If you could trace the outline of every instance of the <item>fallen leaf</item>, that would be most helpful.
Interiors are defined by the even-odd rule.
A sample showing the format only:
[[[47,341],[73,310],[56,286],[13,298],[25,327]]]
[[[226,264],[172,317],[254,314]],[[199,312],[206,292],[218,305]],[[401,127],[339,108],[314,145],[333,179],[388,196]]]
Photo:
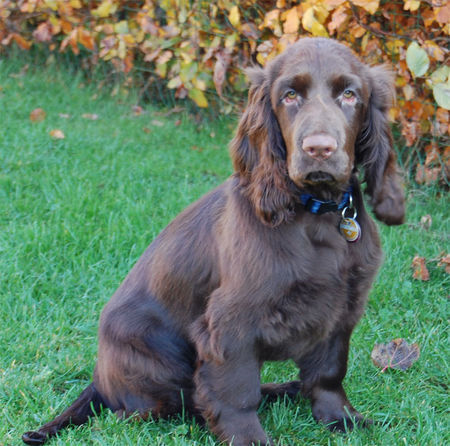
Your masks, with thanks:
[[[420,6],[420,1],[416,0],[404,0],[404,10],[409,10],[412,12],[417,10]]]
[[[50,136],[55,139],[64,139],[65,137],[64,133],[60,130],[58,129],[54,129],[49,132]]]
[[[151,123],[154,126],[159,127],[163,127],[164,125],[164,123],[158,120],[152,120]]]
[[[148,134],[151,133],[151,129],[150,129],[147,127],[143,127],[142,130],[146,133]]]
[[[429,279],[429,273],[425,262],[426,262],[424,257],[420,257],[416,255],[413,260],[411,265],[413,269],[413,278],[417,280],[428,281]]]
[[[13,39],[20,48],[25,50],[29,50],[32,45],[32,42],[29,41],[24,38],[19,34],[15,33],[13,33],[12,36]]]
[[[375,14],[379,6],[379,0],[352,0],[352,3],[363,8],[371,14]]]
[[[46,117],[46,113],[44,109],[40,108],[37,108],[32,111],[31,112],[29,117],[32,122],[39,122],[43,121]]]
[[[296,33],[298,30],[300,24],[300,20],[298,12],[297,6],[295,6],[286,12],[286,19],[284,25],[283,24],[284,33]]]
[[[178,106],[176,106],[171,109],[167,111],[161,112],[155,112],[154,115],[156,116],[169,117],[170,115],[183,112],[185,110],[184,107]]]
[[[92,114],[86,113],[87,114],[82,114],[82,118],[84,119],[93,120],[97,120],[99,117],[100,116],[96,114]]]
[[[425,166],[418,164],[416,167],[416,172],[415,181],[419,184],[431,184],[435,183],[438,179],[441,172],[441,168],[439,167],[429,168]]]
[[[240,22],[240,14],[239,9],[237,5],[236,5],[232,7],[228,16],[228,18],[230,22],[233,27],[238,27]]]
[[[52,37],[52,29],[51,25],[47,22],[43,22],[32,32],[34,39],[38,42],[47,42],[51,41]]]
[[[438,266],[440,267],[444,267],[447,274],[450,274],[450,254],[447,254],[439,260]]]
[[[415,77],[419,77],[424,75],[428,69],[430,63],[429,58],[425,50],[419,46],[418,42],[412,42],[408,47],[406,54],[406,60],[408,68]]]
[[[143,108],[141,106],[137,105],[136,105],[132,107],[133,114],[134,116],[138,116],[142,114],[143,112]]]
[[[420,351],[418,343],[410,344],[401,338],[397,338],[386,344],[375,344],[371,354],[371,358],[374,365],[382,369],[382,372],[389,368],[401,370],[405,370],[411,367],[414,362],[420,357]]]
[[[438,83],[433,86],[433,95],[436,102],[439,106],[447,110],[450,110],[450,88],[447,83]]]
[[[63,113],[59,113],[59,117],[63,119],[70,119],[71,117],[71,115],[69,114]]]
[[[422,216],[420,220],[420,225],[422,228],[427,230],[430,229],[430,228],[432,224],[432,219],[431,215],[427,214],[423,216]]]

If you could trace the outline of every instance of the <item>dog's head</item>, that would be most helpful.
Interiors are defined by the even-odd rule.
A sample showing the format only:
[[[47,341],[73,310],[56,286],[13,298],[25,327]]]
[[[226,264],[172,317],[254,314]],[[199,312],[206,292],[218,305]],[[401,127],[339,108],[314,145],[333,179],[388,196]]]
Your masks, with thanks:
[[[369,195],[376,217],[387,224],[401,224],[404,218],[404,198],[397,172],[387,114],[394,97],[392,74],[382,66],[370,67],[360,62],[347,47],[330,39],[318,38],[307,38],[300,40],[268,64],[266,68],[253,68],[247,71],[251,81],[248,105],[240,121],[236,135],[231,144],[231,152],[234,166],[247,188],[257,213],[265,223],[276,226],[292,216],[298,190],[310,190],[320,195],[337,194],[348,186],[352,173],[358,165],[363,166]]]

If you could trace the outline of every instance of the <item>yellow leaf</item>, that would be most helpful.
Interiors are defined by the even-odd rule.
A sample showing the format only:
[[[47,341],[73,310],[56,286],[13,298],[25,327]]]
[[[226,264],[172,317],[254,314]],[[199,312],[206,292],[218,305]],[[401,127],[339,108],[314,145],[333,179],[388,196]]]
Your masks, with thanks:
[[[408,84],[407,84],[401,89],[403,90],[403,94],[406,100],[411,100],[413,97],[414,99],[415,94],[414,90],[412,86]]]
[[[118,56],[120,59],[124,59],[126,55],[126,45],[124,41],[120,39],[117,51]]]
[[[117,4],[115,4],[110,0],[104,0],[96,9],[92,11],[92,14],[97,16],[101,18],[105,18],[113,14],[114,14],[117,9]]]
[[[310,31],[311,31],[313,22],[315,21],[314,14],[314,9],[311,7],[304,12],[302,19],[302,25],[305,30]]]
[[[233,33],[226,38],[224,46],[228,49],[231,50],[233,49],[236,43],[238,35],[237,33]]]
[[[237,5],[236,5],[232,7],[228,16],[228,18],[232,26],[236,28],[239,26],[240,22],[240,14],[239,9]]]
[[[371,14],[374,14],[377,10],[379,6],[379,0],[351,0],[352,3],[363,8]]]
[[[58,10],[58,2],[54,0],[46,0],[44,3],[46,7],[50,8],[51,10],[56,11]]]
[[[201,79],[195,78],[194,78],[192,82],[195,87],[202,91],[206,91],[207,87],[207,85],[205,81]]]
[[[128,23],[126,20],[122,20],[114,25],[114,31],[118,34],[126,34],[129,32]]]
[[[317,36],[328,37],[328,33],[323,25],[316,21],[314,21],[312,25],[311,33],[315,36]]]
[[[438,61],[444,61],[445,55],[444,49],[442,48],[433,41],[431,40],[426,40],[423,45],[424,50],[425,49],[429,56]]]
[[[319,22],[315,16],[313,7],[309,7],[305,12],[302,19],[302,24],[304,29],[310,32],[315,36],[319,36],[328,37],[328,33],[323,25]]]
[[[206,97],[202,91],[198,89],[195,88],[190,90],[189,91],[188,95],[190,99],[191,99],[196,103],[198,107],[204,108],[208,107],[208,102]]]
[[[258,53],[256,57],[258,63],[263,66],[265,65],[265,60],[266,62],[267,55],[263,53]]]
[[[317,19],[319,23],[323,24],[325,22],[329,15],[329,12],[327,8],[320,4],[318,4],[314,6],[314,14]]]
[[[182,82],[179,76],[178,76],[174,78],[173,78],[168,82],[167,87],[170,89],[172,89],[180,87],[182,84]]]
[[[368,43],[369,37],[369,36],[367,33],[363,38],[361,42],[361,48],[363,52],[365,51]]]
[[[300,23],[297,7],[294,7],[287,11],[286,15],[286,19],[284,24],[283,27],[285,33],[296,33],[298,30]]]
[[[82,8],[82,5],[80,0],[70,0],[70,2],[69,3],[72,8],[78,9]]]
[[[420,1],[416,0],[404,0],[404,10],[409,10],[412,12],[417,10],[420,6]]]
[[[163,63],[161,64],[157,64],[156,67],[155,71],[161,78],[165,78],[167,74],[167,70],[168,66],[167,63]]]

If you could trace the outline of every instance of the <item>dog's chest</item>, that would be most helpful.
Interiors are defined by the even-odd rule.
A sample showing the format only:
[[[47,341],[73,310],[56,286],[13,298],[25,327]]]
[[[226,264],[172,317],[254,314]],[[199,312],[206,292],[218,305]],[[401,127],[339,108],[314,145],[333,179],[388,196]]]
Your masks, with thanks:
[[[264,308],[260,329],[261,359],[266,360],[284,359],[300,357],[316,344],[329,336],[340,322],[344,320],[349,311],[349,278],[355,270],[355,266],[351,258],[351,251],[340,240],[327,243],[322,240],[321,243],[305,243],[296,266],[292,271],[290,280]]]

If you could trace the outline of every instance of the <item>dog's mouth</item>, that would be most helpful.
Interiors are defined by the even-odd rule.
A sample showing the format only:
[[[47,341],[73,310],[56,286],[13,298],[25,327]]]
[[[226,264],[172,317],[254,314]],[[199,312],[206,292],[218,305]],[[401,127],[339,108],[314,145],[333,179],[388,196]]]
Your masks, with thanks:
[[[335,183],[336,181],[334,177],[330,174],[326,172],[322,171],[313,171],[315,172],[311,172],[305,177],[305,182],[312,184],[325,183]]]

